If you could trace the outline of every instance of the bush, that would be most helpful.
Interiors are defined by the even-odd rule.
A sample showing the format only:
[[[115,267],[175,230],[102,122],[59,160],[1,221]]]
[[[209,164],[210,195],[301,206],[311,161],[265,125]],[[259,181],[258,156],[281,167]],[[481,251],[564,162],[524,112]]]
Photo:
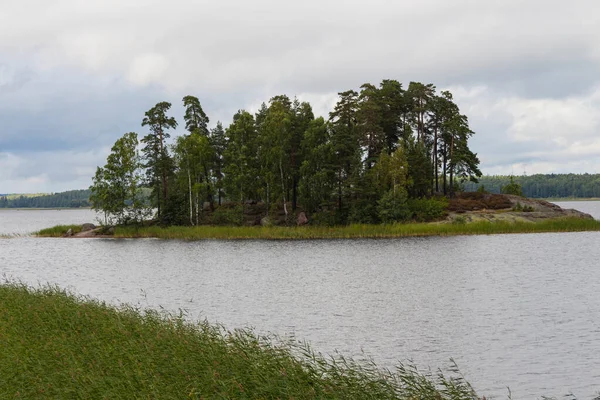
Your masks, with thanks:
[[[428,199],[422,198],[424,199],[412,199],[408,201],[408,207],[410,210],[414,219],[419,222],[427,222],[440,219],[447,215],[448,203],[447,198],[434,198]]]
[[[336,216],[334,211],[329,211],[325,210],[327,211],[322,211],[314,213],[309,216],[309,222],[311,225],[324,226],[332,226],[336,225]]]
[[[412,212],[408,206],[407,193],[403,188],[395,188],[385,193],[378,202],[377,210],[379,218],[383,223],[404,222],[409,220],[412,216]]]
[[[213,213],[211,219],[211,223],[214,225],[232,225],[239,226],[243,225],[244,219],[243,208],[239,204],[234,206],[222,206],[216,209]]]
[[[353,224],[374,224],[378,223],[378,211],[374,203],[368,200],[364,200],[354,204],[351,208],[348,218],[348,223]]]

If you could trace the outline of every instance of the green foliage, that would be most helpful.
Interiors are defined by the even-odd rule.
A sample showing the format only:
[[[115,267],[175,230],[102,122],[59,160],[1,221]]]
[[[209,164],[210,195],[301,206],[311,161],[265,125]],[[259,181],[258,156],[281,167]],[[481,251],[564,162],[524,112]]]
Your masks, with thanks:
[[[466,218],[463,216],[457,216],[452,220],[452,224],[459,225],[465,225],[467,222]]]
[[[149,398],[156,399],[277,399],[410,399],[477,400],[477,396],[453,365],[450,376],[423,374],[413,366],[399,365],[395,372],[379,368],[373,362],[360,362],[341,356],[326,358],[315,352],[306,343],[284,342],[273,336],[260,336],[250,330],[230,330],[204,322],[194,324],[185,321],[182,315],[175,316],[150,310],[142,310],[126,305],[115,308],[104,303],[72,295],[58,288],[48,287],[34,290],[19,284],[0,285],[1,324],[3,350],[0,354],[0,398],[67,398],[90,399],[104,398],[127,399]]]
[[[310,216],[313,220],[309,226],[295,227],[285,227],[277,226],[267,227],[209,226],[187,227],[164,227],[156,226],[136,228],[132,227],[116,227],[115,237],[152,237],[168,239],[186,239],[190,240],[209,239],[331,239],[354,238],[382,238],[489,234],[522,233],[599,231],[600,231],[600,221],[578,218],[562,218],[537,222],[491,222],[487,221],[477,222],[470,222],[462,225],[449,223],[413,223],[369,225],[359,224],[332,227],[325,224],[319,225],[313,224],[315,216]]]
[[[82,226],[80,225],[60,225],[49,228],[43,229],[36,233],[36,236],[45,237],[63,237],[70,229],[74,235],[78,233],[81,232]]]
[[[600,174],[589,174],[540,174],[525,176],[518,176],[516,180],[522,187],[523,196],[530,198],[600,198]],[[501,193],[501,188],[509,184],[511,176],[506,176],[497,175],[493,176],[485,176],[479,179],[481,184],[484,184],[487,190],[491,193]],[[466,191],[471,191],[475,190],[475,184],[466,181],[465,186]]]
[[[426,222],[438,220],[446,216],[448,207],[448,202],[446,198],[422,198],[420,199],[412,199],[408,200],[408,207],[412,214],[413,219],[418,222]]]
[[[468,140],[474,133],[448,91],[437,94],[435,85],[411,82],[406,90],[396,80],[383,80],[378,87],[367,82],[360,87],[360,93],[350,90],[342,91],[328,119],[316,118],[309,103],[279,95],[262,104],[255,116],[241,109],[226,130],[219,122],[213,130],[208,127],[209,119],[196,96],[183,97],[185,126],[189,134],[176,138],[173,145],[167,146],[168,131],[177,128],[177,120],[167,115],[172,104],[162,101],[146,112],[142,124],[151,131],[142,140],[146,181],[145,185],[152,190],[151,203],[158,212],[158,219],[163,224],[198,225],[207,221],[203,209],[208,201],[212,212],[215,200],[243,204],[247,201],[265,202],[267,211],[275,204],[281,204],[288,223],[298,208],[312,214],[327,211],[334,215],[336,224],[364,222],[391,221],[406,219],[405,212],[388,193],[399,188],[411,199],[429,197],[441,191],[454,195],[456,184],[468,180],[476,180],[480,174],[477,155],[468,148]],[[97,194],[95,198],[97,203],[111,204],[112,195],[104,198]],[[100,183],[103,170],[99,170],[98,193],[108,193]],[[429,210],[418,212],[417,218],[428,219]]]
[[[531,206],[527,205],[523,206],[520,202],[517,202],[515,206],[511,209],[514,211],[521,212],[533,212],[534,210],[535,209]]]
[[[142,127],[147,126],[151,132],[140,141],[145,145],[141,151],[144,155],[146,172],[146,183],[152,190],[152,205],[157,208],[159,220],[165,221],[172,218],[166,216],[164,212],[169,198],[169,181],[172,176],[174,168],[174,163],[168,152],[168,149],[165,142],[170,136],[168,132],[169,129],[175,129],[178,125],[174,117],[168,117],[167,113],[171,107],[171,103],[165,102],[160,102],[146,112],[142,122]]]
[[[238,205],[231,206],[227,205],[223,205],[223,206],[216,208],[212,215],[210,220],[212,225],[227,225],[238,226],[243,225],[244,219],[243,209],[242,206]]]
[[[366,200],[361,201],[353,203],[348,216],[348,223],[353,224],[374,224],[379,222],[379,208],[376,203]]]
[[[521,196],[523,196],[522,188],[521,185],[515,182],[513,177],[511,176],[510,178],[510,182],[506,185],[501,188],[501,193],[506,194]]]
[[[408,204],[408,196],[403,187],[396,187],[386,192],[378,202],[377,207],[378,215],[381,222],[386,223],[403,222],[407,221],[411,218],[412,214]]]
[[[138,143],[137,134],[131,132],[126,134],[115,142],[107,159],[107,164],[103,168],[98,167],[91,188],[90,200],[94,209],[103,212],[105,216],[105,222],[122,224],[133,223],[138,223],[146,219],[150,212],[141,189],[141,165],[137,149]]]

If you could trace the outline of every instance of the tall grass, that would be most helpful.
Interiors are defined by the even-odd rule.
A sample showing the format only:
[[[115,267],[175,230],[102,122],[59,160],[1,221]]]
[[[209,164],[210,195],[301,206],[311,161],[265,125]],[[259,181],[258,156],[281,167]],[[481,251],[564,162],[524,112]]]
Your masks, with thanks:
[[[564,218],[537,222],[510,222],[504,221],[490,222],[484,221],[461,224],[441,223],[421,223],[374,225],[356,225],[329,227],[314,226],[292,227],[235,227],[213,226],[184,227],[180,226],[164,227],[155,226],[138,228],[132,227],[117,227],[114,236],[122,238],[149,237],[171,239],[187,239],[191,240],[206,239],[331,239],[354,238],[386,238],[420,236],[476,235],[486,234],[527,233],[556,232],[600,231],[600,221],[577,218]]]
[[[333,359],[316,354],[307,345],[278,342],[246,330],[231,331],[206,323],[190,324],[178,316],[171,316],[124,306],[117,309],[100,302],[71,295],[60,289],[48,287],[35,290],[20,284],[6,283],[0,286],[0,398],[159,399],[437,399],[470,400],[478,398],[471,386],[457,373],[450,371],[451,376],[422,374],[413,367],[400,366],[394,371],[380,369],[373,363],[361,363],[341,357]]]
[[[49,228],[43,229],[35,234],[38,236],[47,237],[61,237],[65,235],[70,228],[73,234],[81,232],[82,226],[80,225],[59,225]]]

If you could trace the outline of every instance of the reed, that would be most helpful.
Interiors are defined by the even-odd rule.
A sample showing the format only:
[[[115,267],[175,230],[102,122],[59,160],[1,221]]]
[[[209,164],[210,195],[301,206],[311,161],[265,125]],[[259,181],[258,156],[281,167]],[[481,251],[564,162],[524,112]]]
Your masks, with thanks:
[[[191,240],[210,239],[339,239],[362,238],[391,238],[400,237],[497,234],[520,233],[566,232],[589,231],[600,231],[600,221],[577,218],[563,218],[536,222],[510,222],[504,221],[490,222],[484,221],[465,223],[419,223],[376,225],[356,225],[329,227],[315,226],[291,227],[245,227],[209,226],[185,227],[181,226],[163,227],[117,227],[114,236],[120,238],[154,238]]]
[[[423,374],[413,367],[400,365],[393,371],[378,368],[373,362],[358,362],[344,357],[328,358],[314,352],[304,343],[286,343],[245,330],[232,331],[204,322],[193,324],[185,321],[181,315],[176,316],[125,306],[116,308],[101,302],[76,296],[54,287],[33,289],[18,283],[5,283],[0,286],[0,333],[2,341],[0,356],[0,398],[165,399],[377,399],[479,399],[472,388],[456,370],[449,370],[450,377],[439,374]]]
[[[81,225],[60,225],[49,228],[43,229],[35,233],[36,236],[47,237],[63,237],[68,231],[70,229],[72,230],[73,234],[81,232]]]

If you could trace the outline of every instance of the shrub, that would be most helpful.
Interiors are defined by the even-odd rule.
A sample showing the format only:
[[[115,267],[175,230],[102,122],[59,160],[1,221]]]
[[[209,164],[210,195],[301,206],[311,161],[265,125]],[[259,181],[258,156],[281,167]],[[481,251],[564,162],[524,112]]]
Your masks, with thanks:
[[[334,211],[324,210],[326,211],[322,211],[314,213],[309,216],[309,222],[311,225],[324,226],[334,226],[336,223],[336,216]]]
[[[351,207],[350,212],[348,218],[348,223],[353,224],[373,224],[378,223],[378,211],[376,206],[370,201],[364,200],[355,204]]]
[[[408,201],[408,206],[414,219],[419,222],[426,222],[440,219],[446,215],[448,207],[448,202],[446,198],[434,198],[428,199],[422,198],[424,199],[412,199]]]
[[[213,213],[211,219],[211,223],[214,225],[234,225],[239,226],[243,224],[244,218],[242,206],[236,205],[231,207],[229,206],[222,206],[216,209]]]
[[[377,208],[379,219],[384,223],[402,222],[407,221],[412,217],[412,212],[408,205],[406,190],[399,187],[386,192],[378,202]]]

